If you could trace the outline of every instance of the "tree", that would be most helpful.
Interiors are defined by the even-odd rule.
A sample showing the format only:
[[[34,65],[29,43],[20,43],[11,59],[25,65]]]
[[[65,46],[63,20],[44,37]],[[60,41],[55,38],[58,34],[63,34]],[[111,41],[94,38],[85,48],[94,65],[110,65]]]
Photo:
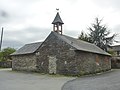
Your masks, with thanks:
[[[88,28],[89,32],[90,30],[89,36],[91,43],[93,43],[102,49],[106,51],[107,51],[107,47],[108,47],[113,44],[113,43],[115,40],[116,34],[114,34],[110,36],[110,32],[107,28],[106,25],[102,25],[101,22],[102,24],[102,19],[99,20],[98,18],[95,18],[95,23],[93,23],[91,27]]]
[[[82,31],[78,38],[79,39],[84,41],[91,42],[89,36],[85,33]]]
[[[10,54],[11,54],[16,51],[14,48],[11,48],[10,47],[3,49],[0,53],[0,61],[4,61],[11,60]]]

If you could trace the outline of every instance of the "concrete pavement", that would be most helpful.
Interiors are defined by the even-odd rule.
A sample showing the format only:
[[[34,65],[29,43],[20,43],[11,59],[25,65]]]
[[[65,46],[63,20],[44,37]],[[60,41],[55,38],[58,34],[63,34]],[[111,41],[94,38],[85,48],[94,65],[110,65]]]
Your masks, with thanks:
[[[68,81],[67,84],[66,82],[62,88],[62,90],[120,90],[120,69],[115,69],[117,70],[113,70],[110,72],[105,73],[100,75],[90,76],[84,76],[71,81]]]
[[[110,72],[105,73],[100,75],[88,76],[83,76],[79,78],[71,77],[60,76],[46,75],[42,75],[38,73],[29,73],[19,72],[15,72],[10,69],[0,69],[0,90],[120,90],[120,71],[119,69],[113,70]]]
[[[15,72],[10,69],[0,69],[0,90],[61,90],[61,88],[64,84],[65,83],[70,80],[74,79],[74,77],[57,76],[47,75],[43,75],[36,73],[27,73],[19,72]]]

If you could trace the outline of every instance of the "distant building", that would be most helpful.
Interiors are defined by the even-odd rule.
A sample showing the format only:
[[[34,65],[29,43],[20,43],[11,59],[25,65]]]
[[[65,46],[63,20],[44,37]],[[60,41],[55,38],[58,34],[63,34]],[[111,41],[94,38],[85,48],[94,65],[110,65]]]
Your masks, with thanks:
[[[116,56],[120,56],[120,45],[114,45],[113,47],[112,45],[110,49],[109,47],[109,51],[113,51],[115,55]]]
[[[113,55],[111,61],[111,68],[120,68],[120,45],[114,45],[113,47],[112,45],[110,49],[109,47],[109,51],[112,51],[113,53]]]
[[[12,55],[13,60],[12,65],[12,69],[15,70],[33,71],[43,73],[55,74],[76,75],[83,74],[94,73],[102,71],[110,70],[111,68],[111,62],[110,58],[111,58],[110,54],[107,53],[95,45],[84,41],[73,38],[69,36],[63,35],[62,29],[62,25],[64,24],[61,18],[60,17],[59,12],[58,12],[53,22],[52,21],[53,26],[53,30],[46,39],[42,42],[33,43],[24,45],[24,46],[14,53]]]

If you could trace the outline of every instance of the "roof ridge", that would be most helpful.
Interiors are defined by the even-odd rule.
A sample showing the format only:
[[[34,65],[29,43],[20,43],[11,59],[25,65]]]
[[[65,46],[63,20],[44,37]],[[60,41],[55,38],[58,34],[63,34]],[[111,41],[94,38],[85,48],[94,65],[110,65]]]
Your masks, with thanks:
[[[85,43],[94,45],[97,46],[95,44],[85,41],[83,41],[83,40],[72,37],[71,36],[63,35],[63,36],[71,38],[77,40],[75,41],[80,41]]]
[[[31,43],[25,44],[26,45],[34,44],[41,43],[43,42],[35,42]]]
[[[65,41],[65,42],[73,47],[78,50],[90,52],[99,54],[108,55],[110,56],[110,54],[106,52],[94,44],[81,40],[76,39],[72,37],[65,35],[61,35],[57,33],[54,32],[54,34],[58,36],[60,38]]]

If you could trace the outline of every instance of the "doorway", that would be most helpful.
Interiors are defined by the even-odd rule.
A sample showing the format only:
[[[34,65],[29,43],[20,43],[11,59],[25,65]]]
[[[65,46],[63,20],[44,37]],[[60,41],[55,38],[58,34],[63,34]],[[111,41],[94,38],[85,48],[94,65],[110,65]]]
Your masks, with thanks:
[[[56,68],[57,66],[56,61],[57,61],[56,57],[53,56],[49,56],[49,74],[56,74]]]

